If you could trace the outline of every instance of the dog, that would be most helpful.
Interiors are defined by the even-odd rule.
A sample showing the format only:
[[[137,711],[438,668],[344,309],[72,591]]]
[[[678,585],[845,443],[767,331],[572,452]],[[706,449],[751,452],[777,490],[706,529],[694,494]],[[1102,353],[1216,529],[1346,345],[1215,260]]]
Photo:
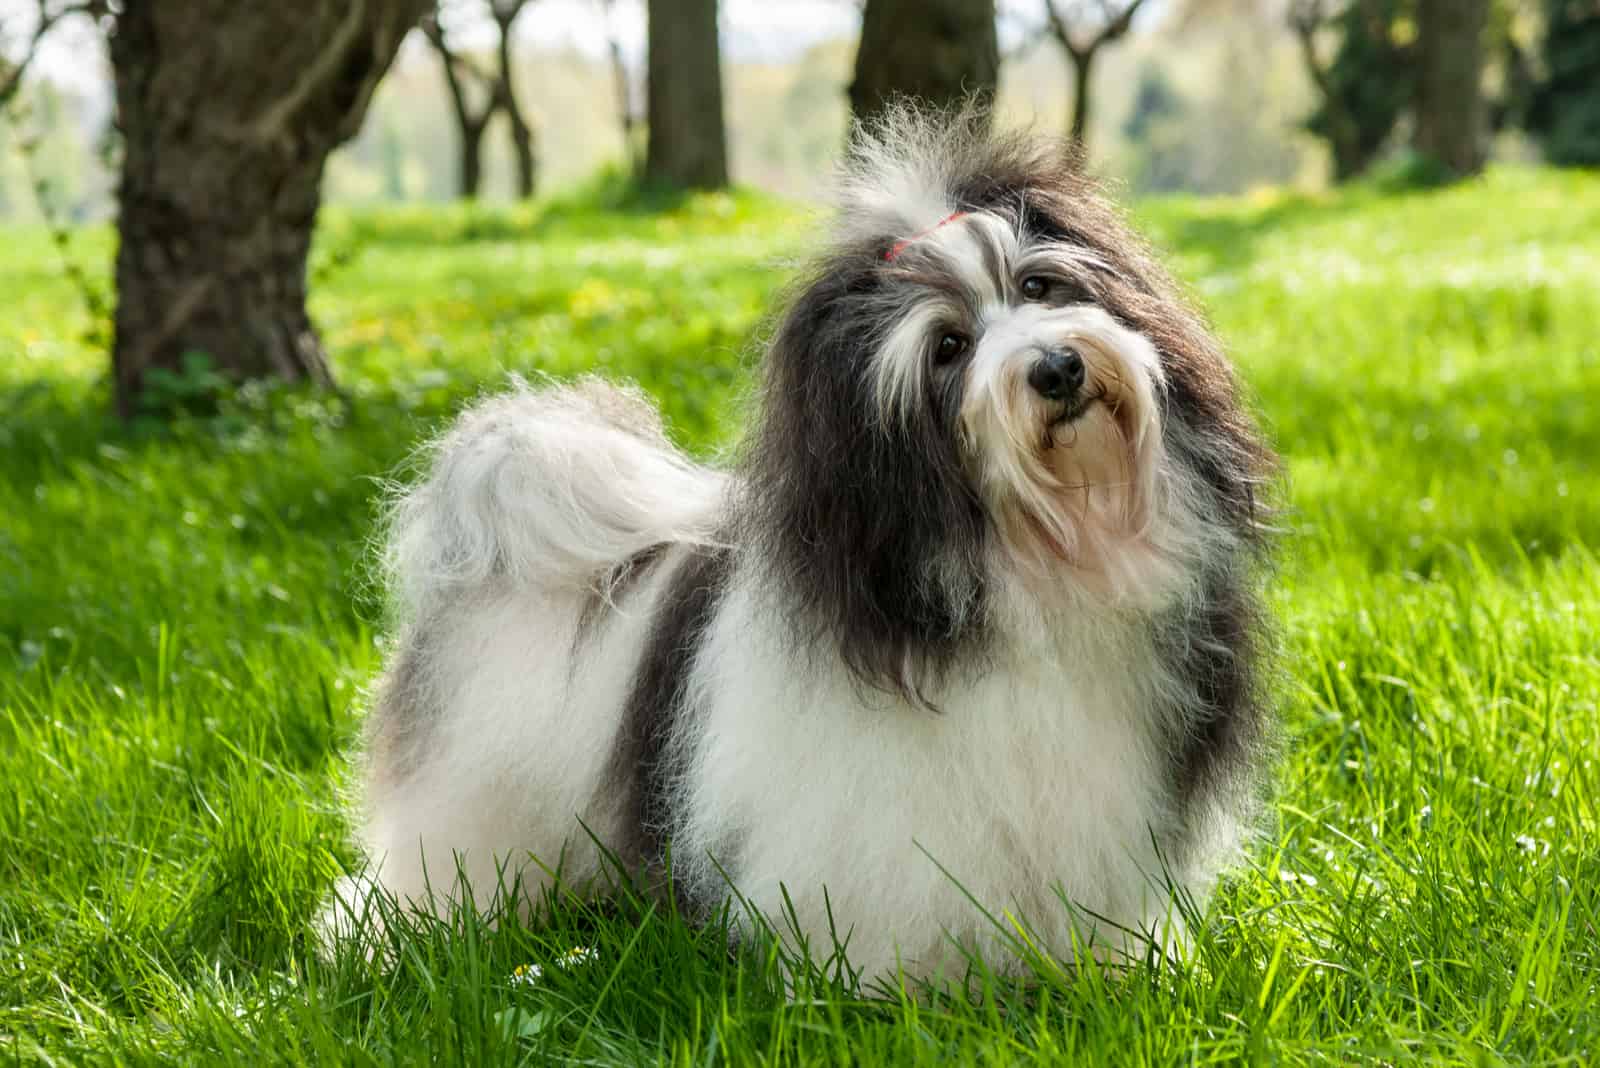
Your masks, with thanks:
[[[930,116],[902,108],[857,135],[842,167],[835,232],[768,329],[747,437],[726,470],[698,464],[669,443],[655,408],[639,390],[594,379],[519,388],[471,407],[428,451],[428,474],[393,504],[384,561],[404,623],[372,699],[364,751],[362,836],[372,873],[340,890],[347,904],[373,885],[415,908],[499,906],[509,869],[527,902],[552,880],[604,890],[614,860],[693,914],[709,915],[732,896],[791,938],[838,939],[863,974],[945,975],[975,954],[1007,956],[1022,923],[1032,944],[1064,960],[1085,952],[1113,957],[1176,939],[1248,832],[1269,747],[1268,494],[1276,466],[1216,339],[1067,148],[1027,133],[990,134],[976,115]]]

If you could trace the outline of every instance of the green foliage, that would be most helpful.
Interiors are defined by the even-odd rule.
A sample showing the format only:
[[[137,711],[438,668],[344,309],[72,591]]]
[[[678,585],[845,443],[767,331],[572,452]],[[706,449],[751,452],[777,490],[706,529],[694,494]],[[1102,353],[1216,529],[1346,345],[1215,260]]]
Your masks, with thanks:
[[[1357,0],[1348,4],[1331,20],[1339,36],[1339,46],[1326,72],[1326,89],[1318,107],[1306,121],[1307,130],[1327,140],[1333,154],[1335,181],[1349,180],[1365,171],[1385,145],[1412,96],[1414,76],[1409,50],[1397,40],[1397,24],[1410,17],[1414,6],[1411,0]]]
[[[145,376],[146,385],[139,395],[139,415],[158,422],[179,413],[212,414],[229,384],[227,378],[219,373],[211,356],[204,352],[192,351],[183,353],[180,369],[152,368]]]
[[[974,998],[872,998],[818,945],[790,988],[782,955],[766,944],[728,952],[720,926],[690,927],[667,906],[556,901],[540,922],[400,922],[389,953],[316,962],[308,925],[351,852],[339,796],[361,688],[379,663],[382,613],[364,568],[379,480],[398,471],[411,447],[507,372],[629,375],[661,399],[678,440],[705,456],[728,445],[764,307],[816,226],[802,211],[745,195],[691,197],[663,211],[598,211],[592,201],[328,217],[319,252],[354,249],[313,300],[351,404],[286,386],[222,392],[216,415],[179,417],[158,437],[131,432],[109,419],[101,353],[81,340],[86,313],[39,230],[8,230],[0,256],[0,697],[0,1059],[65,1063],[970,1063],[1192,1063],[1201,1061],[1583,1063],[1600,1043],[1600,809],[1600,559],[1600,443],[1595,236],[1600,230],[1600,177],[1493,169],[1482,182],[1423,195],[1362,184],[1323,199],[1160,200],[1137,212],[1211,311],[1287,461],[1286,556],[1274,597],[1284,623],[1284,759],[1251,864],[1226,879],[1185,962],[1113,972],[1033,963],[1024,983],[977,973]],[[90,231],[80,245],[109,262],[108,235]],[[595,951],[589,964],[557,963],[579,945]],[[537,982],[512,978],[528,962],[543,967]]]
[[[1600,167],[1600,6],[1586,0],[1545,0],[1546,30],[1543,42],[1543,55],[1547,76],[1534,90],[1528,125],[1542,143],[1548,161],[1565,166]]]

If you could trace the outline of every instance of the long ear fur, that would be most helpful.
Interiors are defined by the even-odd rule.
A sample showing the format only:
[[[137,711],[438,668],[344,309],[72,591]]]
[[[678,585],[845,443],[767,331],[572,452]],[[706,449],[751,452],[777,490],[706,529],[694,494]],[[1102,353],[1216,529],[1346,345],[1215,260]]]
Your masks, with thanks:
[[[930,398],[922,418],[888,425],[876,416],[867,376],[878,331],[885,319],[884,296],[875,282],[880,250],[863,246],[825,261],[783,317],[766,357],[760,412],[745,461],[746,512],[749,540],[788,595],[800,604],[806,641],[830,640],[861,682],[920,701],[961,650],[972,645],[982,630],[982,551],[987,528],[981,505],[964,480],[953,429],[957,397]]]

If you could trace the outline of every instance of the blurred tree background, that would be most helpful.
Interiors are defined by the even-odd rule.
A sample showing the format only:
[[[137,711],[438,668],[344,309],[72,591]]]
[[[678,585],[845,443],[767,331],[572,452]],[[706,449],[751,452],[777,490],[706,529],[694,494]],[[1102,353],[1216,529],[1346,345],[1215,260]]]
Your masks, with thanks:
[[[118,218],[117,298],[86,293],[90,306],[105,303],[118,409],[134,413],[150,373],[183,374],[193,353],[206,354],[226,378],[279,377],[334,384],[305,304],[309,248],[320,204],[531,199],[608,173],[653,189],[720,188],[734,182],[804,199],[821,191],[850,123],[898,95],[946,104],[972,94],[991,102],[1002,121],[1060,130],[1081,146],[1089,166],[1137,192],[1237,193],[1265,186],[1316,187],[1382,170],[1389,181],[1442,182],[1478,173],[1491,155],[1585,165],[1600,157],[1600,13],[1583,0],[917,0],[801,0],[781,6],[746,0],[379,0],[352,7],[302,0],[267,11],[173,0],[129,7],[100,0],[0,0],[0,218],[46,217],[60,236],[78,222]]]
[[[1064,131],[1080,124],[1097,168],[1141,191],[1237,192],[1286,182],[1309,188],[1353,176],[1410,145],[1415,120],[1420,6],[1411,0],[1003,0],[998,6],[998,105],[1003,117]],[[323,193],[338,204],[448,200],[465,194],[500,200],[565,189],[607,167],[635,168],[646,112],[646,5],[640,0],[446,0],[407,42],[376,94],[359,135],[331,158]],[[808,0],[791,6],[723,1],[721,75],[728,174],[739,183],[806,198],[820,191],[848,123],[852,94],[875,94],[895,76],[872,52],[873,13],[922,56],[942,54],[930,41],[949,25],[951,84],[985,88],[971,57],[982,50],[956,19],[994,4],[947,0],[896,13],[894,0]],[[1486,109],[1474,118],[1485,148],[1510,158],[1535,158],[1545,138],[1576,147],[1552,150],[1563,161],[1593,160],[1596,128],[1596,7],[1584,0],[1485,0],[1480,78]],[[25,218],[36,213],[29,167],[46,177],[59,208],[75,220],[109,217],[114,183],[103,149],[113,112],[104,42],[91,30],[63,19],[20,93],[43,139],[30,164],[18,157],[18,122],[0,125],[0,215]],[[15,60],[26,40],[31,0],[0,0],[0,46]],[[872,65],[863,73],[856,54],[865,7]],[[1078,71],[1089,70],[1091,107],[1079,112]],[[1514,74],[1523,77],[1520,101],[1500,100]],[[906,82],[901,87],[936,97],[940,91]],[[922,79],[939,74],[932,63],[915,68]]]

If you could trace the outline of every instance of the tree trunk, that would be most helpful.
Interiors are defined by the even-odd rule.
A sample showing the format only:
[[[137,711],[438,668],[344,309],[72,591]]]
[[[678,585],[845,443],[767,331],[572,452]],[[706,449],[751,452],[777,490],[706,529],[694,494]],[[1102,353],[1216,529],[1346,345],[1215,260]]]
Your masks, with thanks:
[[[1097,49],[1092,48],[1086,51],[1069,54],[1074,70],[1074,93],[1070,137],[1073,143],[1086,153],[1091,97],[1091,72]]]
[[[533,131],[519,112],[507,112],[517,172],[517,182],[518,196],[522,199],[531,199],[536,191],[538,165]]]
[[[1481,171],[1486,155],[1486,112],[1482,87],[1485,30],[1488,14],[1488,0],[1419,0],[1418,16],[1415,150],[1438,161],[1459,177]]]
[[[182,371],[188,354],[204,355],[215,369],[236,378],[267,376],[331,383],[327,361],[305,308],[307,261],[327,155],[357,131],[375,86],[428,0],[350,0],[346,3],[281,0],[269,4],[211,0],[129,0],[117,15],[111,50],[124,155],[119,191],[119,246],[116,263],[117,304],[112,359],[117,406],[124,415],[135,412],[152,370]]]
[[[716,0],[648,0],[648,141],[645,175],[647,181],[680,187],[719,188],[728,183]]]
[[[459,149],[458,172],[459,185],[458,195],[461,199],[474,200],[480,195],[482,182],[482,144],[492,111],[475,120],[462,120],[458,122]]]
[[[1360,176],[1372,162],[1370,155],[1362,150],[1361,146],[1351,139],[1335,137],[1329,141],[1334,183],[1342,184]]]
[[[892,100],[903,96],[936,107],[953,107],[972,95],[985,103],[991,101],[998,85],[999,58],[994,0],[867,0],[863,14],[862,29],[849,97],[855,121],[869,121]]]
[[[516,163],[518,196],[522,199],[531,199],[536,189],[538,164],[533,130],[522,110],[515,94],[514,73],[511,51],[511,40],[515,19],[522,7],[516,7],[506,18],[497,18],[499,33],[497,49],[500,77],[500,101],[508,120],[509,131]]]
[[[617,101],[625,164],[629,175],[637,177],[640,171],[639,148],[636,128],[637,124],[631,81],[620,43],[613,35],[608,41],[608,49]]]

